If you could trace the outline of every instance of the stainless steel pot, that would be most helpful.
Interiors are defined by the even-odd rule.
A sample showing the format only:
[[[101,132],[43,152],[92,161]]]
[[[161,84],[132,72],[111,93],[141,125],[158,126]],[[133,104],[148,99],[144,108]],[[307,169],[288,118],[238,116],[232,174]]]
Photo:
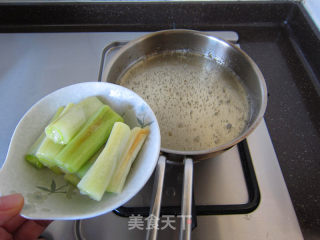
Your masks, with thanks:
[[[180,230],[180,239],[190,239],[191,233],[191,212],[193,165],[193,161],[197,161],[213,157],[227,150],[247,137],[256,127],[263,117],[267,103],[267,91],[264,79],[259,69],[252,59],[244,52],[233,44],[208,35],[204,33],[190,30],[166,30],[149,34],[125,44],[113,57],[107,66],[105,71],[104,80],[108,82],[116,83],[120,80],[124,73],[138,61],[149,55],[160,53],[164,51],[170,51],[185,50],[218,60],[232,69],[235,74],[240,78],[250,98],[250,117],[246,128],[239,136],[224,144],[213,148],[197,151],[179,151],[161,147],[162,155],[159,159],[156,175],[153,199],[154,203],[151,209],[150,213],[157,217],[159,216],[161,202],[163,179],[165,168],[166,159],[173,160],[184,160],[185,167],[182,206],[182,215],[187,217],[182,218]],[[148,232],[147,239],[156,239],[157,233],[156,228]],[[113,44],[111,47],[117,46],[117,44]]]

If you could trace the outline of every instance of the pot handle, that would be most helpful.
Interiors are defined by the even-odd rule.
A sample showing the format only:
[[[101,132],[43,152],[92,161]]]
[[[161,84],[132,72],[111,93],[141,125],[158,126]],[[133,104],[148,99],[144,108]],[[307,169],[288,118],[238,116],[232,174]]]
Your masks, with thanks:
[[[99,73],[98,78],[98,82],[101,82],[102,80],[102,76],[105,64],[105,59],[108,54],[113,50],[116,48],[122,47],[123,46],[129,42],[121,42],[115,41],[106,46],[103,50],[100,63]]]
[[[193,178],[193,160],[187,157],[184,161],[184,174],[183,187],[182,204],[181,202],[182,208],[181,216],[180,231],[179,240],[190,240],[191,238],[192,222],[192,200]]]
[[[154,182],[151,204],[148,223],[147,230],[146,240],[156,240],[157,238],[158,224],[160,214],[163,186],[165,171],[166,161],[166,157],[164,156],[160,156],[157,165]]]

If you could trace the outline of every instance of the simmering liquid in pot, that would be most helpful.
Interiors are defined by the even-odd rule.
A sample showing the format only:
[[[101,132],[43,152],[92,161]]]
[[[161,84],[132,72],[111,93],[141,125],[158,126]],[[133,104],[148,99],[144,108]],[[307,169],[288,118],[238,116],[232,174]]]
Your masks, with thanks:
[[[224,144],[238,136],[245,129],[249,115],[249,104],[246,92],[238,76],[227,67],[212,60],[199,55],[183,52],[169,52],[150,56],[138,62],[123,75],[120,80],[120,85],[127,87],[137,93],[146,100],[153,110],[158,120],[160,126],[162,142],[160,146],[171,149],[186,151],[203,150],[215,147]]]

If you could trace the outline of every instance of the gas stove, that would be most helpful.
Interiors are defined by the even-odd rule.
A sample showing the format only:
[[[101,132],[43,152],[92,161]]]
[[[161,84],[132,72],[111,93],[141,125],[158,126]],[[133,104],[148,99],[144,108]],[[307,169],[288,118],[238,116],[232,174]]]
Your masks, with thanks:
[[[192,232],[192,239],[299,239],[303,239],[297,219],[271,142],[265,122],[263,120],[255,131],[247,139],[248,145],[259,187],[261,197],[256,209],[249,213],[227,214],[208,214],[204,212],[197,216],[197,225]],[[44,234],[44,236],[56,239],[144,239],[146,235],[146,218],[142,216],[143,212],[134,212],[136,208],[149,206],[153,182],[153,176],[141,191],[130,201],[125,206],[127,211],[109,213],[95,218],[79,221],[59,221],[52,223]],[[217,209],[221,206],[228,204],[229,206],[249,203],[249,197],[238,148],[234,147],[220,156],[194,164],[194,196],[196,206],[215,205]],[[166,170],[165,183],[162,205],[169,208],[180,203],[182,178],[183,174],[182,167],[169,165]],[[178,239],[179,217],[167,210],[159,221],[158,239]]]
[[[217,157],[194,164],[194,203],[197,223],[192,232],[192,239],[260,239],[303,239],[297,219],[279,165],[264,119],[252,134],[243,142]],[[42,96],[61,87],[74,83],[98,79],[99,62],[103,47],[114,41],[128,41],[144,34],[143,32],[120,33],[52,33],[22,34],[1,34],[0,39],[2,46],[9,46],[8,52],[15,53],[7,56],[7,64],[12,64],[11,70],[0,83],[0,89],[12,89],[20,105],[10,105],[8,96],[1,104],[15,107],[17,116],[10,123],[10,128],[0,129],[4,136],[9,139],[20,114],[24,112]],[[144,239],[146,235],[146,224],[151,198],[154,179],[153,175],[142,190],[131,200],[123,206],[110,213],[95,218],[79,221],[54,221],[42,235],[48,239]],[[162,202],[162,217],[159,224],[158,239],[177,239],[179,233],[180,207],[183,172],[183,166],[168,164],[166,168],[165,183]],[[234,42],[238,42],[238,35],[233,32],[210,32],[209,34]],[[20,71],[24,71],[25,80],[17,86],[11,81]],[[46,85],[38,79],[46,77]],[[29,68],[30,61],[38,67]],[[78,69],[79,62],[84,65],[84,69]],[[5,150],[2,145],[0,154],[4,155]],[[63,58],[68,67],[63,67]],[[38,73],[39,68],[45,76]],[[76,59],[74,63],[71,59]]]

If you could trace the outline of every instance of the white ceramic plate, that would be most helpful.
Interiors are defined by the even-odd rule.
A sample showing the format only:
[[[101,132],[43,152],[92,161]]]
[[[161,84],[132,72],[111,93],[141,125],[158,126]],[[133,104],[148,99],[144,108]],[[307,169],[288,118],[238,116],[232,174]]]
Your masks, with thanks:
[[[35,104],[31,108],[23,117],[16,128],[12,138],[4,165],[0,172],[0,194],[3,195],[14,193],[22,193],[25,199],[25,205],[21,213],[25,217],[31,219],[45,219],[66,220],[87,218],[97,216],[108,212],[122,205],[132,198],[145,184],[150,177],[156,165],[160,149],[160,132],[157,120],[152,110],[143,99],[133,92],[123,87],[111,83],[91,82],[72,85],[58,90],[48,95]],[[140,124],[150,124],[150,133],[144,144],[131,169],[124,188],[120,194],[105,193],[100,203],[90,199],[86,196],[82,195],[74,188],[66,183],[61,175],[57,175],[46,169],[37,170],[24,160],[24,156],[30,147],[40,134],[59,106],[65,105],[71,102],[75,103],[89,96],[96,96],[110,106],[123,117],[125,121],[131,128]]]

